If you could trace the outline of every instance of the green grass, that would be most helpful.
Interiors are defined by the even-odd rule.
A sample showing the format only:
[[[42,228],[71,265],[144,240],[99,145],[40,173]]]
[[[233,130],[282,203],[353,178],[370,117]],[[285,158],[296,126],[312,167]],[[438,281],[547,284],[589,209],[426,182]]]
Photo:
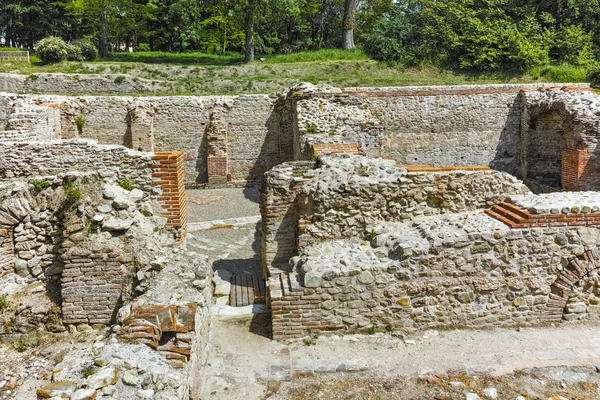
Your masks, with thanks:
[[[358,49],[354,50],[346,51],[339,49],[322,49],[324,50],[310,51],[305,51],[289,54],[276,55],[263,57],[267,63],[287,63],[310,62],[320,61],[361,60],[369,60],[369,58],[363,51]]]
[[[168,53],[169,52],[136,52],[132,53],[124,52],[115,52],[105,59],[105,61],[116,62],[138,62],[150,64],[157,64],[210,65],[225,65],[242,62],[244,57],[238,53],[227,53],[223,55],[200,52]]]
[[[552,82],[562,83],[581,82],[587,82],[587,69],[584,67],[574,66],[566,64],[562,64],[560,65],[550,65],[541,67],[537,67],[530,69],[529,73],[532,77],[537,78],[542,77]]]
[[[526,72],[511,70],[484,72],[456,71],[432,67],[418,68],[408,68],[400,65],[382,63],[369,59],[361,50],[347,51],[336,49],[323,50],[280,55],[260,56],[266,60],[247,64],[243,63],[243,56],[237,52],[220,55],[200,52],[178,53],[150,52],[128,53],[113,53],[107,59],[94,62],[64,62],[48,65],[39,62],[25,63],[0,63],[0,72],[18,72],[29,76],[30,81],[42,73],[55,73],[60,72],[74,75],[93,74],[131,75],[132,79],[144,82],[153,82],[156,88],[152,95],[234,95],[242,93],[254,94],[261,93],[273,94],[281,92],[300,82],[321,83],[330,84],[337,87],[451,85],[506,83],[560,82],[586,82],[586,72],[584,68],[565,65],[554,65],[534,68]]]

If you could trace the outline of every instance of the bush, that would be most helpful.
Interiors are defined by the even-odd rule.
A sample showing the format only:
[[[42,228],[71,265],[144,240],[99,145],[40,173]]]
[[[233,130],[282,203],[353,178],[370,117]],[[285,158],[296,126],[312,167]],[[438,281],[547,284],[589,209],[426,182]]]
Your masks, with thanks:
[[[72,61],[83,61],[83,56],[81,48],[76,45],[72,44],[67,44],[67,60]]]
[[[149,44],[145,43],[139,43],[134,47],[134,51],[137,52],[147,52],[151,51]]]
[[[593,64],[595,60],[593,48],[593,33],[585,31],[581,25],[570,25],[562,28],[558,35],[553,49],[556,53],[556,57],[560,60],[572,65],[589,66]]]
[[[365,52],[374,59],[385,61],[400,61],[405,55],[407,51],[406,40],[412,31],[412,27],[403,15],[392,14],[391,16],[386,17],[378,22],[374,27],[372,32],[367,36],[363,45]]]
[[[37,43],[36,50],[36,55],[40,58],[42,62],[47,63],[54,63],[62,61],[68,58],[68,47],[66,43],[60,38],[56,37],[50,37],[41,40]]]
[[[74,43],[72,44],[80,48],[83,60],[88,61],[93,61],[98,58],[98,51],[95,45],[91,41],[84,39],[72,42]]]
[[[115,83],[118,84],[119,84],[125,81],[126,80],[125,76],[117,76],[114,80]]]
[[[590,67],[587,74],[586,79],[593,87],[600,87],[600,64],[595,64],[594,66]]]

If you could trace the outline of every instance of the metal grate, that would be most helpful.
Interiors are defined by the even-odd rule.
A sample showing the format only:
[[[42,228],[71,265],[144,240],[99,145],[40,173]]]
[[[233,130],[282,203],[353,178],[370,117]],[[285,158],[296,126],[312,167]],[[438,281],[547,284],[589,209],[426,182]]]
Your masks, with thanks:
[[[264,279],[260,275],[247,273],[245,274],[236,275],[231,278],[231,284],[229,300],[229,305],[235,307],[240,307],[258,303],[266,303],[266,288]]]

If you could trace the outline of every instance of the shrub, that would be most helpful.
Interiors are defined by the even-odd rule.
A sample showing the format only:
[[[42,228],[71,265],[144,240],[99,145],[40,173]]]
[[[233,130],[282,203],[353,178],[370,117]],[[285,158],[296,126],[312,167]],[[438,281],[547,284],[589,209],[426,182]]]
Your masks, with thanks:
[[[10,301],[7,293],[0,295],[0,312],[4,310],[9,308],[10,304]]]
[[[74,185],[73,181],[68,181],[70,182],[65,183],[64,187],[65,191],[65,201],[66,203],[71,205],[77,203],[82,198],[82,194],[80,190]]]
[[[15,346],[16,350],[20,352],[24,352],[29,349],[30,345],[29,339],[24,335],[21,335]]]
[[[151,51],[149,44],[145,43],[139,43],[134,47],[134,51],[137,52],[147,52]]]
[[[36,48],[36,53],[39,58],[45,63],[54,63],[59,62],[65,60],[68,56],[68,47],[66,43],[60,38],[56,37],[48,37],[38,42]]]
[[[134,189],[134,185],[133,184],[129,179],[123,178],[118,178],[117,180],[117,184],[122,188],[128,191],[130,191]]]
[[[67,44],[67,60],[72,61],[83,61],[83,56],[81,48],[79,46],[72,44]]]
[[[34,180],[33,183],[34,188],[38,191],[41,191],[51,186],[51,183],[49,182],[45,179],[40,179],[42,180]]]
[[[586,79],[592,86],[596,87],[600,87],[600,64],[595,64],[594,66],[590,67],[587,74]]]
[[[114,80],[115,83],[119,84],[125,81],[126,78],[123,76],[117,76]]]
[[[84,39],[73,41],[73,45],[78,46],[81,51],[82,59],[86,61],[93,61],[98,58],[98,51],[95,45],[91,41]]]
[[[366,37],[363,45],[365,53],[378,60],[389,61],[400,61],[405,55],[407,51],[406,40],[412,31],[412,27],[404,16],[397,13],[385,17],[376,24],[370,34]]]
[[[85,118],[81,114],[76,118],[75,123],[79,134],[81,135],[83,131],[83,129],[85,125]]]
[[[572,65],[587,66],[591,65],[595,60],[593,48],[593,33],[585,31],[581,25],[569,25],[562,28],[556,38],[554,49],[558,59]]]

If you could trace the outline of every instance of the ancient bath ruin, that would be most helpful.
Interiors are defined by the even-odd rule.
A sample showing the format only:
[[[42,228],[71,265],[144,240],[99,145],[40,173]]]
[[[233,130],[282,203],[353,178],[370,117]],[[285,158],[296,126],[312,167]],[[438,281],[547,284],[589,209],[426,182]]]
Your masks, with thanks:
[[[13,344],[33,332],[80,332],[103,329],[107,336],[91,347],[67,352],[37,392],[39,397],[201,399],[210,352],[210,333],[214,304],[231,308],[264,304],[271,339],[283,341],[330,333],[399,332],[407,334],[433,329],[516,328],[599,320],[600,304],[598,281],[600,231],[600,180],[598,138],[600,134],[600,97],[587,85],[549,84],[387,88],[342,88],[301,84],[278,96],[256,95],[201,97],[72,96],[0,93],[0,291],[8,305],[0,309],[0,341]],[[196,230],[225,230],[260,223],[252,249],[257,264],[250,274],[235,274],[189,243]],[[258,191],[260,219],[228,219],[207,215],[197,222],[188,218],[195,189],[225,187]]]

